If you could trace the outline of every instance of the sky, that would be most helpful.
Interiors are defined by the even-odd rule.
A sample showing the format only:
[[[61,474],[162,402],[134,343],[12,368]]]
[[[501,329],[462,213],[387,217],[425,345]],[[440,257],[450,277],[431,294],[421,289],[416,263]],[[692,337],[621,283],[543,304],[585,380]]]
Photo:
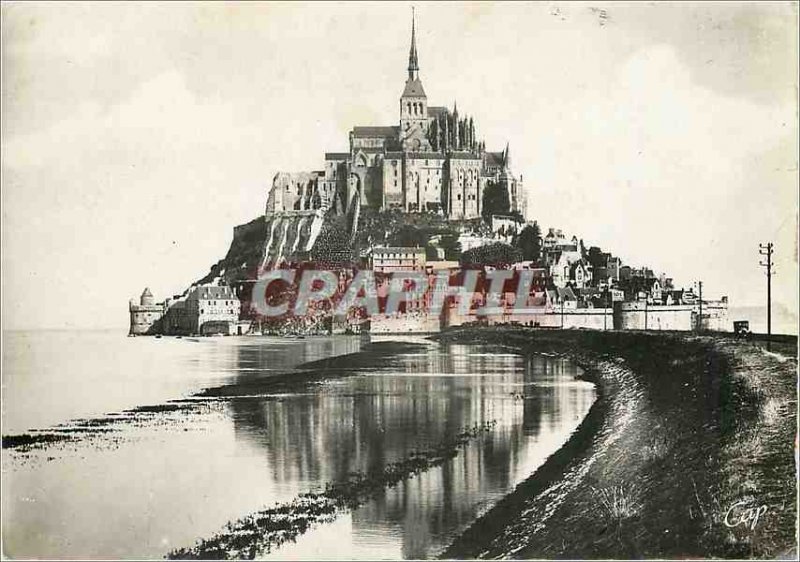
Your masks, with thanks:
[[[411,19],[411,3],[66,3],[2,2],[2,328],[128,328],[127,303],[148,285],[159,300],[182,291],[228,251],[233,227],[262,215],[272,178],[279,171],[321,170],[325,151],[346,151],[352,125],[396,125],[407,66]],[[416,5],[420,73],[430,105],[454,105],[472,117],[489,150],[502,150],[508,141],[514,172],[523,176],[529,200],[528,218],[561,229],[622,258],[625,263],[667,273],[684,287],[702,279],[705,297],[729,296],[732,306],[758,306],[765,302],[765,275],[759,266],[758,243],[775,242],[773,293],[776,306],[798,310],[798,84],[797,3],[420,3]]]

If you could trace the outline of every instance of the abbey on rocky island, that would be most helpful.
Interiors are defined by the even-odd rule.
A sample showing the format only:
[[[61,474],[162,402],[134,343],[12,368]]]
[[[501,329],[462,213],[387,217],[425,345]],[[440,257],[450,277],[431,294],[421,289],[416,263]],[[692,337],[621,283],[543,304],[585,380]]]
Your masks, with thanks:
[[[266,209],[267,215],[287,211],[315,211],[332,209],[357,217],[361,207],[380,209],[398,209],[407,212],[435,212],[452,219],[468,219],[480,217],[484,191],[489,185],[495,185],[507,191],[511,211],[525,216],[525,197],[521,177],[517,178],[511,173],[508,143],[502,152],[486,152],[483,142],[478,140],[473,119],[460,116],[455,103],[451,112],[447,107],[430,106],[420,78],[413,15],[408,66],[408,76],[400,100],[399,125],[383,126],[355,126],[349,134],[349,152],[326,153],[324,171],[276,174],[269,192]]]

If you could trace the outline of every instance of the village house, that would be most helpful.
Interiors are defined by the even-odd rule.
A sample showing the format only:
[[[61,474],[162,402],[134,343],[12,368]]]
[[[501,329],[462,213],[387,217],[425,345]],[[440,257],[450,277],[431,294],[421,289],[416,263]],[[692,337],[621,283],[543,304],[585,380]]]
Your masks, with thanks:
[[[463,233],[459,235],[458,242],[460,245],[462,253],[463,252],[479,247],[491,244],[497,241],[491,237],[473,233]]]
[[[578,237],[574,235],[568,240],[561,229],[549,228],[547,234],[543,239],[543,249],[546,251],[554,250],[567,251],[577,251],[579,244]]]
[[[583,288],[576,288],[574,291],[578,299],[578,308],[606,308],[610,306],[611,302],[610,293],[607,292],[596,287],[585,287]]]
[[[426,262],[426,253],[424,248],[402,247],[376,247],[371,250],[370,259],[370,267],[374,272],[387,273],[398,271],[419,271],[425,268]]]
[[[557,287],[554,289],[549,289],[546,291],[547,299],[547,308],[554,310],[576,310],[578,307],[578,301],[576,296],[571,287]]]
[[[572,265],[582,259],[581,254],[577,251],[562,251],[559,255],[558,261],[549,268],[553,284],[558,287],[564,287],[568,285],[571,279]]]
[[[586,260],[582,258],[572,263],[570,267],[569,278],[572,285],[578,288],[582,288],[589,287],[592,282],[592,265]]]
[[[240,321],[241,304],[239,298],[231,287],[219,285],[206,284],[192,287],[185,295],[176,296],[165,301],[165,312],[162,322],[161,333],[178,335],[185,334],[210,335],[214,334],[231,335],[240,333]]]
[[[490,217],[491,229],[494,237],[498,240],[507,243],[511,243],[516,235],[519,233],[524,226],[524,221],[521,217],[506,215],[493,215]]]

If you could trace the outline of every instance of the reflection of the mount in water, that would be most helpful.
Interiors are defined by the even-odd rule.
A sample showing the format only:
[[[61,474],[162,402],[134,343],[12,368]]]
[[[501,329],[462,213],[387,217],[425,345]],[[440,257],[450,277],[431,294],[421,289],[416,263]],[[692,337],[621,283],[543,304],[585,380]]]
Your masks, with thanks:
[[[251,373],[261,373],[275,371],[284,371],[294,368],[307,362],[358,352],[362,344],[360,339],[350,336],[310,337],[301,340],[274,336],[263,337],[243,338],[237,340],[238,344],[235,348],[236,371],[240,373],[240,377],[246,377]]]
[[[402,556],[421,558],[444,546],[443,541],[473,520],[480,511],[512,488],[543,460],[536,453],[536,444],[557,438],[561,428],[576,425],[572,420],[585,414],[594,397],[590,386],[573,384],[577,369],[563,360],[541,357],[526,359],[518,355],[495,353],[482,346],[452,345],[432,348],[426,352],[401,354],[379,365],[360,369],[355,376],[332,380],[305,393],[270,399],[236,399],[232,404],[237,435],[262,445],[276,483],[292,481],[312,486],[345,479],[350,472],[374,470],[445,441],[466,428],[494,419],[497,423],[493,430],[464,449],[455,459],[399,484],[352,513],[354,529],[374,529],[390,524],[402,535]],[[255,360],[243,349],[244,361]]]

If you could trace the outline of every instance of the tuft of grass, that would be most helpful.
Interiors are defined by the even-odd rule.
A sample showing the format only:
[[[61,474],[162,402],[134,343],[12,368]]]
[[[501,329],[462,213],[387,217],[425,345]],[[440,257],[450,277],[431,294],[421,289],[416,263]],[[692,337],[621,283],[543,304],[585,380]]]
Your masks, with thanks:
[[[792,414],[787,412],[785,401],[774,397],[769,397],[762,405],[760,411],[760,421],[767,426],[773,426],[778,424],[782,418]]]
[[[634,485],[628,486],[614,486],[602,489],[592,488],[601,509],[607,519],[618,522],[638,515],[641,512],[643,505],[640,499],[641,493],[638,487]]]
[[[643,448],[641,453],[646,463],[647,462],[654,462],[665,458],[671,446],[668,437],[664,434],[660,434],[655,437]]]

